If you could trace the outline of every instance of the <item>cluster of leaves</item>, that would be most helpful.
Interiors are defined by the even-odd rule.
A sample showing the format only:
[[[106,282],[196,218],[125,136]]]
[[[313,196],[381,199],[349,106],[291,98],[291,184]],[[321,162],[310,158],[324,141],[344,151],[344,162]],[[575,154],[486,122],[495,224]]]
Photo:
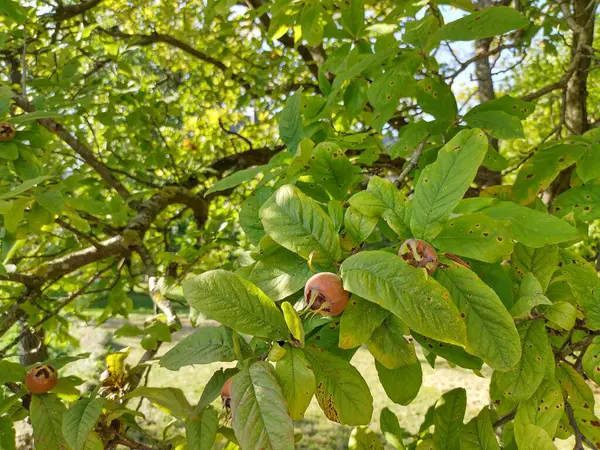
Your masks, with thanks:
[[[504,448],[554,448],[553,440],[575,435],[577,442],[600,447],[600,420],[594,414],[594,397],[586,380],[600,381],[600,281],[593,266],[572,251],[600,214],[600,134],[597,130],[542,144],[521,166],[514,183],[469,191],[481,167],[500,172],[510,164],[489,142],[524,137],[522,122],[534,111],[534,103],[508,95],[478,104],[463,114],[435,55],[442,42],[482,40],[513,32],[526,44],[541,28],[507,5],[477,11],[465,0],[449,2],[467,12],[463,18],[445,24],[439,5],[344,2],[249,2],[248,20],[235,22],[254,37],[254,20],[266,24],[268,39],[300,52],[316,82],[292,86],[277,121],[283,147],[254,148],[250,139],[224,126],[215,110],[192,120],[197,97],[236,111],[231,120],[242,121],[244,107],[262,108],[281,93],[272,81],[296,81],[275,52],[266,58],[262,40],[251,36],[247,47],[239,46],[234,25],[226,23],[234,3],[227,1],[210,2],[203,15],[204,27],[218,21],[223,33],[203,40],[205,54],[179,39],[197,33],[186,20],[179,36],[167,35],[173,17],[193,11],[193,5],[159,4],[154,12],[165,17],[163,25],[140,36],[118,28],[111,12],[70,27],[57,47],[53,45],[62,23],[80,15],[60,3],[54,14],[55,28],[42,27],[28,50],[25,24],[29,11],[10,0],[0,6],[11,28],[0,36],[15,59],[23,47],[37,59],[28,88],[35,93],[32,101],[5,77],[0,88],[0,115],[18,128],[15,140],[0,143],[1,275],[11,282],[1,288],[11,301],[0,322],[2,335],[21,316],[59,337],[69,337],[68,321],[57,314],[82,294],[71,295],[86,266],[93,285],[104,271],[113,271],[94,288],[106,294],[108,303],[98,321],[129,313],[134,305],[127,293],[145,276],[152,299],[167,317],[158,316],[141,328],[127,323],[115,335],[141,338],[146,354],[134,368],[126,364],[127,351],[111,354],[99,387],[90,396],[81,396],[78,377],[61,377],[53,393],[30,396],[21,385],[27,369],[6,359],[0,360],[0,382],[13,392],[0,395],[0,447],[14,449],[14,422],[30,417],[37,449],[142,448],[126,432],[140,429],[128,400],[142,396],[185,425],[185,436],[168,428],[160,445],[176,448],[211,448],[218,439],[228,448],[288,450],[295,447],[294,421],[301,419],[314,396],[328,420],[353,427],[349,448],[384,448],[379,435],[367,427],[373,419],[373,399],[368,385],[350,360],[362,344],[372,354],[380,381],[391,402],[407,406],[418,395],[422,380],[420,352],[433,368],[438,358],[481,375],[484,363],[493,370],[490,387],[491,404],[465,425],[466,390],[448,391],[429,411],[418,432],[407,432],[388,408],[381,412],[380,429],[387,443],[398,449],[498,449],[497,428]],[[192,311],[222,324],[199,329],[161,356],[160,364],[173,372],[193,363],[236,362],[235,368],[215,372],[196,405],[191,405],[179,388],[139,386],[142,371],[177,327],[166,299],[170,286],[156,274],[175,266],[171,284],[183,278],[183,294]],[[308,278],[319,272],[338,273],[351,297],[340,317],[306,316],[303,291]],[[205,257],[222,244],[237,246],[231,208],[208,202],[243,184],[252,191],[241,204],[238,223],[251,249],[237,265],[204,272],[230,256]],[[261,161],[224,178],[209,141],[222,130],[245,144]],[[161,50],[145,61],[140,50],[120,49],[119,38],[138,45],[169,44],[203,61],[185,86],[172,54]],[[401,244],[412,237],[430,243],[439,255],[439,269],[431,274],[397,256]],[[570,187],[551,201],[550,210],[538,195],[572,167]],[[212,405],[231,378],[231,420]],[[246,127],[253,139],[269,143],[272,120]],[[117,16],[126,30],[149,21],[144,12],[126,12]],[[244,91],[214,90],[207,63],[219,68],[218,83],[240,83]],[[387,177],[381,160],[406,162],[401,172]],[[89,354],[48,361],[57,369]],[[117,66],[106,78],[92,78],[104,64]],[[95,299],[90,295],[74,309],[78,315]],[[58,259],[38,266],[39,255],[58,255]],[[553,42],[553,16],[542,23]],[[69,232],[69,238],[50,233],[57,224]],[[10,262],[21,249],[27,249],[18,265]],[[79,156],[63,154],[62,140]],[[82,142],[93,138],[96,153]],[[181,210],[166,209],[178,202],[187,206]],[[56,310],[56,297],[67,297]],[[72,136],[62,123],[79,131]],[[83,9],[101,3],[88,0]]]

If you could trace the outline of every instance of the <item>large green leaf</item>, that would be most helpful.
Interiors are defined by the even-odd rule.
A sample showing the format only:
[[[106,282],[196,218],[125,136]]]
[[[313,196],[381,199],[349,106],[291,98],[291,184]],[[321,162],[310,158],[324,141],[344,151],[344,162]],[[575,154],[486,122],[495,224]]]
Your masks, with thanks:
[[[312,398],[316,391],[316,380],[302,349],[290,346],[286,346],[287,351],[281,360],[277,362],[275,371],[282,390],[283,395],[287,402],[287,409],[289,414],[293,420],[301,420],[310,403]]]
[[[463,347],[437,341],[420,335],[413,331],[412,334],[414,338],[421,346],[425,354],[426,353],[431,353],[445,359],[452,364],[468,369],[476,371],[480,371],[483,364],[483,361],[479,358],[466,352]]]
[[[585,147],[571,144],[558,144],[538,151],[521,167],[512,189],[514,200],[522,205],[526,205],[532,202],[537,197],[539,192],[547,188],[560,172],[575,163],[585,152]]]
[[[355,169],[349,159],[335,143],[327,142],[317,145],[314,149],[309,164],[310,170],[309,172],[312,176],[314,181],[334,198],[339,200],[343,200],[347,194],[348,190],[354,185],[357,180],[354,175]]]
[[[434,412],[434,424],[435,428],[434,437],[434,442],[438,450],[459,450],[459,444],[460,436],[464,427],[463,421],[465,415],[467,400],[466,390],[462,388],[457,388],[443,394],[436,404]]]
[[[558,380],[563,391],[563,395],[573,407],[594,411],[595,402],[595,398],[592,390],[582,375],[578,372],[568,363],[561,361],[556,366],[556,379]]]
[[[585,314],[586,320],[586,327],[593,330],[600,330],[600,280],[593,266],[580,257],[567,252],[563,252],[561,264],[556,273],[558,275],[563,275],[577,301],[578,306],[582,309]]]
[[[421,387],[422,381],[422,370],[420,361],[393,369],[388,369],[376,361],[375,364],[379,379],[389,399],[396,404],[407,405],[411,403],[417,396]]]
[[[15,441],[16,435],[12,420],[8,417],[0,417],[0,449],[5,450],[16,450],[16,443]]]
[[[344,228],[346,232],[355,244],[362,244],[370,235],[373,231],[378,221],[377,217],[369,216],[361,213],[353,207],[346,208],[346,211],[344,217]]]
[[[210,404],[197,414],[195,414],[186,419],[185,423],[187,443],[190,449],[211,449],[216,439],[218,427],[218,413]]]
[[[508,372],[494,372],[498,388],[503,394],[505,398],[516,401],[529,399],[535,393],[543,379],[548,364],[553,364],[552,357],[549,346],[544,324],[542,319],[520,322],[517,328],[521,339],[522,349],[522,357],[518,364]]]
[[[478,104],[469,111],[466,115],[490,111],[500,111],[520,119],[526,119],[534,110],[537,104],[525,101],[519,98],[515,98],[505,94],[504,96]]]
[[[586,152],[577,162],[577,174],[585,184],[595,179],[600,178],[600,143],[596,143],[591,145],[586,151]]]
[[[364,427],[357,427],[352,430],[349,440],[348,447],[349,450],[384,450],[384,447],[377,434],[367,427],[363,426]]]
[[[381,432],[384,436],[388,444],[392,445],[396,450],[404,450],[405,448],[402,441],[403,436],[408,433],[400,427],[397,416],[388,408],[386,407],[381,410],[380,419],[380,424]]]
[[[239,371],[235,368],[225,369],[225,370],[221,368],[214,373],[205,385],[200,398],[194,410],[194,414],[198,414],[200,412],[207,406],[220,396],[223,387],[226,381],[237,373]]]
[[[467,331],[467,351],[481,358],[494,369],[501,370],[507,370],[516,365],[520,359],[521,355],[519,336],[511,316],[496,293],[476,275],[472,271],[461,265],[453,263],[447,268],[436,272],[436,278],[450,293],[459,310],[465,318]]]
[[[441,27],[432,37],[433,45],[444,40],[457,41],[468,41],[492,37],[525,27],[529,22],[515,9],[504,6],[497,6],[493,7],[489,7],[449,23]]]
[[[253,284],[232,273],[220,269],[206,272],[194,278],[188,279],[183,282],[183,291],[188,303],[202,314],[242,333],[280,340],[288,339],[289,333],[283,315],[272,300]]]
[[[588,185],[576,187],[569,189],[557,197],[554,204],[554,209],[557,216],[562,218],[572,213],[576,221],[581,222],[590,222],[600,217],[600,185]]]
[[[0,200],[3,200],[20,195],[21,194],[43,182],[53,177],[49,176],[43,176],[30,179],[15,187],[11,190],[4,193],[0,193]]]
[[[569,241],[580,238],[577,230],[566,222],[549,214],[518,205],[512,202],[505,201],[501,201],[479,211],[496,219],[510,221],[512,225],[513,235],[514,239],[527,246],[537,248],[553,244]]]
[[[105,400],[101,398],[92,399],[86,398],[78,401],[67,411],[64,413],[62,425],[62,433],[69,446],[75,450],[83,450],[90,435],[100,417]]]
[[[453,253],[457,255],[491,263],[498,261],[510,254],[513,248],[512,230],[509,222],[494,220],[485,214],[467,214],[452,218],[448,221],[432,243],[435,247],[445,252]]]
[[[60,450],[68,447],[62,432],[62,423],[63,415],[66,410],[65,406],[55,394],[44,394],[40,395],[33,395],[31,399],[30,410],[30,416],[35,442],[35,448],[38,450]]]
[[[363,299],[358,296],[353,294],[350,298],[341,317],[340,324],[339,347],[343,349],[349,349],[357,347],[367,342],[370,338],[374,330],[379,327],[390,314],[390,312],[378,305]]]
[[[178,388],[168,387],[152,387],[142,386],[135,389],[126,398],[144,397],[160,409],[165,412],[181,420],[183,420],[189,416],[193,410],[182,390]]]
[[[543,428],[532,424],[527,424],[522,429],[519,435],[515,434],[516,441],[518,445],[519,450],[556,450],[557,447],[554,444],[551,437]]]
[[[231,390],[231,403],[234,431],[241,447],[250,450],[294,450],[294,429],[292,420],[287,412],[287,405],[273,368],[269,363],[262,361],[254,363],[240,371],[233,379]]]
[[[404,334],[408,334],[408,328],[395,315],[391,315],[372,333],[371,337],[367,343],[367,347],[376,360],[388,369],[394,369],[398,367],[416,362],[417,358],[414,346],[405,339]]]
[[[597,384],[600,384],[600,337],[596,336],[585,352],[582,361],[585,374]]]
[[[413,210],[410,225],[412,231],[415,236],[430,241],[439,234],[450,213],[458,205],[474,178],[478,168],[484,158],[487,151],[488,143],[486,135],[480,130],[462,130],[440,150],[436,161],[424,169],[416,185],[412,204]]]
[[[369,424],[373,411],[373,399],[368,386],[358,370],[348,362],[343,359],[315,346],[306,347],[306,355],[317,380],[317,387],[316,396],[320,406],[328,419],[342,424],[355,426]]]
[[[553,245],[537,248],[531,248],[519,243],[515,246],[511,261],[512,267],[517,280],[523,280],[524,276],[529,272],[534,275],[539,282],[542,288],[542,292],[546,291],[552,275],[558,267],[559,258],[558,255],[558,246]]]
[[[460,450],[500,450],[491,422],[488,407],[486,407],[481,410],[479,414],[468,423],[464,428],[460,437]]]
[[[302,139],[303,129],[301,113],[302,89],[298,89],[292,96],[287,99],[284,110],[283,110],[279,119],[279,132],[280,138],[286,146],[289,152],[295,153],[299,143]]]
[[[457,112],[457,102],[449,86],[441,79],[437,77],[428,77],[417,82],[416,96],[417,100],[423,111],[433,116],[437,119],[443,122],[451,122],[455,119]]]
[[[466,340],[466,330],[465,323],[447,291],[433,279],[428,277],[425,272],[409,265],[396,255],[381,251],[364,251],[345,260],[340,269],[345,289],[381,306],[397,316],[412,329],[424,335],[441,341],[463,345]]]
[[[218,327],[206,326],[188,336],[179,342],[166,353],[160,360],[160,365],[170,370],[177,371],[183,366],[197,364],[207,364],[215,362],[227,362],[237,360],[234,350],[233,333],[225,327]]]
[[[262,237],[266,234],[259,216],[260,207],[270,198],[273,192],[272,187],[264,186],[258,189],[243,201],[240,209],[239,216],[240,225],[244,231],[249,240],[253,245],[257,245]]]
[[[206,197],[210,194],[228,189],[233,188],[247,181],[251,180],[261,173],[266,173],[276,165],[267,164],[269,165],[263,165],[241,170],[234,173],[218,181],[218,182],[205,192],[204,196]]]
[[[315,201],[307,196],[294,186],[286,184],[276,191],[273,195],[260,209],[260,215],[265,231],[279,244],[306,259],[314,252],[313,261],[338,261],[341,256],[341,248],[338,235],[331,219]]]
[[[557,428],[564,411],[564,401],[559,383],[551,378],[543,381],[533,396],[529,399],[521,403],[518,409],[515,420],[515,434],[517,442],[523,442],[524,427],[528,424],[536,425],[542,428],[551,436],[555,435]]]
[[[499,139],[524,138],[523,126],[519,118],[501,111],[486,111],[474,112],[470,111],[463,118],[469,126],[480,128],[484,130],[494,137]]]
[[[277,245],[275,250],[260,259],[253,267],[248,279],[264,292],[268,296],[275,301],[279,301],[293,294],[304,286],[306,282],[313,275],[306,261],[287,249]]]
[[[23,382],[25,378],[27,370],[21,364],[4,360],[0,360],[0,385],[3,385],[8,382]]]

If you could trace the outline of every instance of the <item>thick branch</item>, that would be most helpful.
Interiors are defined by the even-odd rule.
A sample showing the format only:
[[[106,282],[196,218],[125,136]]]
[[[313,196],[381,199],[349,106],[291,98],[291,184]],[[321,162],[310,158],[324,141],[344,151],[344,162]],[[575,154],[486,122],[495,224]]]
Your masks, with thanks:
[[[59,5],[51,16],[54,20],[58,21],[62,21],[67,20],[76,16],[84,13],[100,4],[104,0],[86,0],[74,5],[68,5],[66,6],[61,3]]]
[[[71,134],[59,123],[52,119],[38,119],[37,122],[56,135],[74,150],[78,154],[99,174],[104,181],[112,187],[125,199],[129,198],[130,194],[123,184],[117,179],[113,175],[106,165],[96,158],[93,152],[87,145]],[[15,102],[20,108],[27,112],[35,112],[35,108],[28,103],[25,99],[16,96]]]

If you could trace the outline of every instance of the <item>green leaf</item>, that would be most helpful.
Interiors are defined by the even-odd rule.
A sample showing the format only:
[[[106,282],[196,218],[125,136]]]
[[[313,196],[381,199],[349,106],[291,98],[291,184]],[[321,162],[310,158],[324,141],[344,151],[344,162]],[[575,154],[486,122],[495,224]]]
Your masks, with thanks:
[[[316,396],[321,408],[329,420],[350,426],[364,425],[370,422],[373,411],[373,399],[369,388],[358,370],[345,360],[322,349],[313,346],[306,348],[305,353],[315,375],[317,382]]]
[[[15,142],[0,142],[0,158],[3,159],[13,161],[19,159],[19,148]]]
[[[521,431],[520,440],[517,435],[516,436],[519,450],[556,450],[557,447],[553,443],[552,439],[544,429],[538,426],[531,424],[526,424]]]
[[[211,449],[215,443],[218,426],[218,412],[210,405],[204,408],[199,414],[195,414],[186,419],[185,423],[187,442],[189,449]]]
[[[43,176],[28,180],[17,186],[12,189],[10,192],[0,193],[0,200],[11,198],[19,195],[36,186],[46,180],[53,178],[49,176]]]
[[[76,402],[69,410],[64,413],[62,425],[62,433],[69,446],[75,450],[83,450],[89,437],[101,415],[105,400],[102,398],[89,399],[85,398]]]
[[[86,359],[90,357],[91,353],[87,352],[74,355],[65,355],[43,361],[46,364],[52,365],[56,369],[58,370],[73,362],[74,362]]]
[[[328,213],[332,220],[334,224],[334,228],[339,232],[343,224],[344,212],[342,204],[339,200],[332,199],[327,206]]]
[[[31,399],[30,412],[30,418],[33,429],[36,450],[59,450],[67,447],[62,431],[62,421],[63,415],[66,410],[65,406],[55,394],[44,394],[40,395],[33,395]]]
[[[457,388],[443,394],[436,404],[434,412],[434,422],[435,430],[433,439],[437,449],[442,450],[458,450],[460,436],[464,426],[463,422],[466,409],[467,398],[465,389],[461,388]]]
[[[298,313],[289,302],[284,302],[280,305],[283,312],[285,321],[293,337],[301,343],[301,345],[304,345],[305,339],[305,332],[303,326],[302,321]]]
[[[259,188],[243,201],[240,209],[239,218],[240,224],[249,241],[254,245],[258,245],[259,241],[266,234],[259,216],[260,207],[271,197],[273,190],[271,187],[264,186]]]
[[[460,450],[500,450],[491,422],[488,407],[484,407],[477,416],[470,421],[464,428],[460,437]]]
[[[11,0],[3,1],[0,5],[0,12],[7,15],[11,19],[18,23],[25,23],[27,16],[27,10],[17,2]]]
[[[486,155],[482,163],[482,165],[491,170],[496,171],[502,171],[508,168],[509,164],[507,159],[503,156],[495,149],[490,145],[488,148]]]
[[[571,304],[567,302],[557,302],[549,306],[540,308],[541,312],[543,313],[547,320],[561,328],[568,330],[572,329],[575,324],[577,316],[577,309]]]
[[[13,425],[13,421],[8,417],[0,417],[0,449],[5,450],[16,450],[16,444],[15,440],[16,438],[16,434]]]
[[[535,392],[539,386],[545,374],[547,365],[553,363],[552,358],[552,354],[549,349],[548,341],[543,320],[537,320],[520,322],[517,328],[521,339],[522,351],[522,357],[519,363],[508,372],[495,372],[498,389],[502,392],[505,398],[517,401],[529,399]]]
[[[0,385],[10,382],[24,382],[25,376],[27,371],[21,364],[7,361],[5,360],[0,360]]]
[[[511,315],[515,319],[521,319],[532,318],[531,313],[532,309],[538,306],[543,305],[552,305],[552,302],[543,295],[539,294],[537,295],[532,295],[524,296],[520,297],[510,310]]]
[[[10,122],[16,125],[30,123],[42,119],[58,119],[63,117],[63,115],[59,113],[50,111],[37,111],[29,113],[20,115],[11,118]]]
[[[566,169],[578,160],[585,152],[585,147],[572,144],[557,144],[537,151],[521,168],[514,183],[512,191],[514,200],[521,205],[527,205],[537,198],[538,194],[549,186],[562,170]]]
[[[300,420],[304,418],[304,414],[310,403],[312,398],[316,391],[316,380],[302,349],[286,345],[287,351],[281,360],[277,362],[275,371],[282,390],[283,395],[287,402],[287,411],[293,420]]]
[[[126,396],[126,398],[144,397],[164,412],[181,420],[185,420],[192,412],[193,410],[181,389],[170,387],[149,387],[143,386],[137,388]]]
[[[288,339],[289,333],[283,315],[272,300],[253,284],[232,273],[219,269],[206,272],[197,277],[185,280],[182,284],[185,297],[190,305],[203,314],[241,333],[279,340]]]
[[[344,217],[344,225],[345,231],[355,244],[361,244],[370,236],[378,222],[378,218],[376,217],[368,216],[361,213],[351,206],[352,207],[347,208]]]
[[[518,118],[522,120],[525,119],[535,110],[536,104],[531,102],[524,101],[519,98],[514,98],[509,95],[504,95],[504,96],[481,103],[472,108],[466,115],[491,111],[501,111],[505,113]]]
[[[275,301],[281,300],[293,294],[302,288],[311,276],[313,275],[306,260],[301,258],[294,253],[276,244],[275,250],[261,258],[254,266],[247,279],[253,283],[269,297]]]
[[[412,332],[413,337],[421,346],[424,352],[432,353],[446,360],[451,363],[470,370],[479,371],[483,365],[483,361],[479,358],[466,352],[463,347],[453,345],[436,341],[430,338],[419,335],[418,333]]]
[[[480,112],[469,112],[463,118],[470,127],[479,128],[484,130],[494,137],[500,139],[524,138],[523,127],[519,118],[508,114],[502,111],[482,111]]]
[[[596,336],[585,352],[582,361],[585,374],[597,384],[600,384],[600,337]]]
[[[560,361],[556,366],[556,378],[559,382],[563,392],[563,395],[573,407],[586,409],[594,411],[595,401],[593,392],[581,374],[574,369],[570,364]]]
[[[444,226],[438,236],[431,242],[435,247],[445,252],[449,252],[464,257],[471,258],[489,263],[493,263],[511,254],[513,249],[512,230],[509,222],[495,220],[483,214],[467,214],[450,219]]]
[[[349,0],[341,3],[341,14],[342,24],[346,30],[347,30],[355,37],[359,37],[364,27],[364,0]]]
[[[514,239],[523,244],[530,247],[537,248],[553,244],[574,240],[580,238],[577,230],[566,222],[544,212],[537,211],[526,207],[520,206],[512,202],[504,201],[500,201],[489,207],[482,209],[481,212],[499,220],[506,220],[511,221]]]
[[[552,245],[539,248],[531,248],[519,243],[515,247],[511,260],[511,264],[518,280],[522,280],[527,273],[532,273],[540,284],[542,289],[542,293],[546,291],[552,275],[557,268],[559,260],[558,253],[558,246]]]
[[[209,189],[204,194],[205,197],[213,193],[233,188],[256,177],[260,173],[268,173],[272,168],[277,167],[277,164],[266,164],[268,165],[263,165],[241,170],[234,173],[218,181]]]
[[[207,406],[220,396],[223,386],[227,380],[236,374],[238,370],[234,368],[229,369],[220,369],[215,372],[205,386],[203,390],[200,398],[194,410],[194,414],[197,414],[203,410]]]
[[[135,325],[130,324],[126,323],[119,328],[114,332],[114,337],[133,337],[145,334],[146,332],[142,329]]]
[[[466,322],[467,334],[467,351],[481,358],[494,369],[501,370],[506,370],[516,365],[521,357],[519,337],[512,318],[500,299],[494,291],[470,270],[463,266],[453,263],[448,268],[436,272],[436,277],[443,287],[447,288]]]
[[[577,222],[590,222],[600,217],[600,185],[589,185],[571,188],[557,197],[554,204],[554,209],[557,217],[564,217],[572,213]]]
[[[299,143],[302,139],[303,129],[301,113],[302,89],[299,89],[290,97],[286,101],[285,107],[282,112],[279,118],[279,132],[280,138],[286,146],[288,151],[293,154],[295,153]]]
[[[429,77],[417,82],[416,97],[419,105],[425,113],[430,114],[440,121],[445,122],[450,122],[455,119],[457,112],[457,105],[456,100],[449,86],[438,77]]]
[[[440,150],[436,162],[426,167],[419,178],[416,186],[412,204],[413,209],[410,226],[415,237],[431,241],[439,234],[450,213],[458,205],[474,178],[478,168],[485,156],[488,145],[487,136],[480,130],[462,130]]]
[[[233,379],[231,390],[231,404],[234,430],[240,445],[243,449],[294,450],[294,429],[292,421],[286,410],[286,401],[277,381],[275,371],[269,363],[262,361],[254,363],[240,371]]]
[[[402,440],[403,436],[408,433],[400,427],[397,417],[387,406],[381,410],[380,421],[381,432],[385,438],[388,444],[389,444],[398,450],[405,450]]]
[[[591,145],[584,155],[577,162],[577,174],[585,184],[595,179],[600,178],[600,143],[596,143]]]
[[[414,268],[395,255],[381,251],[364,251],[345,260],[340,269],[345,289],[390,311],[397,316],[412,329],[420,333],[441,341],[463,345],[466,339],[465,324],[460,317],[460,313],[452,301],[448,292],[432,278],[428,278],[425,271]]]
[[[515,436],[518,443],[523,442],[524,427],[528,424],[532,424],[541,427],[547,432],[549,436],[554,436],[557,430],[559,423],[564,411],[564,402],[559,383],[555,380],[547,380],[543,381],[533,396],[526,401],[520,404],[515,418]]]
[[[339,347],[343,349],[349,349],[357,347],[367,342],[370,338],[374,330],[380,326],[386,318],[390,315],[389,311],[373,303],[363,299],[358,296],[353,294],[350,298],[341,317],[340,324]]]
[[[224,327],[203,327],[186,337],[169,350],[160,360],[161,366],[173,371],[177,371],[184,366],[196,364],[207,364],[215,362],[227,362],[237,360],[234,350],[233,333]]]
[[[441,27],[431,38],[431,47],[444,40],[455,41],[469,41],[497,36],[508,32],[526,27],[530,23],[515,9],[504,6],[496,6],[494,7],[489,7],[449,23]]]
[[[348,445],[348,450],[384,450],[384,447],[377,434],[367,427],[363,426],[354,428],[351,433]]]
[[[583,310],[586,320],[586,328],[594,330],[600,330],[600,280],[593,266],[577,256],[564,251],[562,264],[556,273],[558,275],[563,275],[577,301],[579,308]]]
[[[368,349],[378,362],[389,369],[394,369],[418,361],[415,350],[414,345],[406,340],[403,335],[409,332],[406,326],[395,315],[390,315],[372,334],[370,339],[366,344]]]
[[[339,200],[343,200],[346,196],[350,188],[355,185],[357,179],[354,175],[355,169],[350,161],[337,144],[330,142],[325,142],[315,146],[309,165],[311,174],[314,181],[335,199]]]
[[[422,372],[421,363],[418,361],[414,363],[393,369],[388,369],[376,361],[375,364],[379,379],[389,399],[396,404],[407,405],[411,403],[416,397],[419,392],[422,382]],[[401,383],[397,382],[402,379]]]
[[[290,185],[284,185],[260,208],[260,215],[265,231],[279,244],[306,259],[316,250],[313,261],[338,261],[341,257],[341,249],[338,235],[332,221],[329,217],[314,200],[302,193],[297,187]]]

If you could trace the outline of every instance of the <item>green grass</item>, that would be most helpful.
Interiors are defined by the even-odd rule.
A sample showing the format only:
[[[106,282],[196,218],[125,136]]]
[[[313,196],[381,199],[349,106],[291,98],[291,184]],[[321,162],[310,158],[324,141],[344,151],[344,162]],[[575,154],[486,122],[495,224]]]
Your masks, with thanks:
[[[467,391],[468,403],[466,417],[468,421],[483,407],[489,403],[487,392],[491,370],[484,368],[483,373],[484,377],[478,377],[473,372],[457,368],[451,368],[444,360],[438,360],[434,371],[422,358],[423,378],[423,385],[416,399],[408,406],[395,405],[387,397],[378,379],[372,357],[364,347],[357,352],[352,361],[364,377],[370,387],[374,400],[374,412],[371,424],[372,429],[379,432],[379,416],[381,409],[387,406],[396,413],[402,426],[410,431],[417,431],[426,411],[439,397],[442,393],[457,387],[464,387]],[[69,365],[66,374],[76,373],[83,377],[95,378],[100,373],[98,367],[105,351],[108,337],[113,348],[124,347],[131,347],[131,353],[128,359],[128,364],[134,364],[143,353],[137,338],[111,339],[113,332],[125,322],[121,320],[112,320],[98,328],[86,327],[79,328],[76,332],[82,341],[80,351],[91,351],[96,361],[83,361]],[[303,439],[296,445],[299,450],[318,449],[346,449],[351,428],[328,421],[321,411],[316,400],[312,401],[304,420],[295,423],[296,431],[303,434]],[[215,371],[222,367],[232,367],[231,363],[218,363],[183,367],[178,373],[162,368],[155,362],[149,376],[148,385],[158,387],[176,387],[182,390],[192,405],[196,403],[207,381]],[[163,428],[173,419],[144,400],[140,409],[147,417],[139,423],[145,430],[150,430],[155,437],[161,436]],[[195,330],[184,319],[185,327],[173,337],[178,341]],[[141,324],[147,316],[136,314],[129,317],[132,323]],[[176,343],[163,344],[159,356],[163,354]],[[573,448],[571,443],[563,442],[556,445],[560,449]],[[220,398],[214,404],[219,410],[223,411]],[[137,406],[137,400],[130,405]]]

